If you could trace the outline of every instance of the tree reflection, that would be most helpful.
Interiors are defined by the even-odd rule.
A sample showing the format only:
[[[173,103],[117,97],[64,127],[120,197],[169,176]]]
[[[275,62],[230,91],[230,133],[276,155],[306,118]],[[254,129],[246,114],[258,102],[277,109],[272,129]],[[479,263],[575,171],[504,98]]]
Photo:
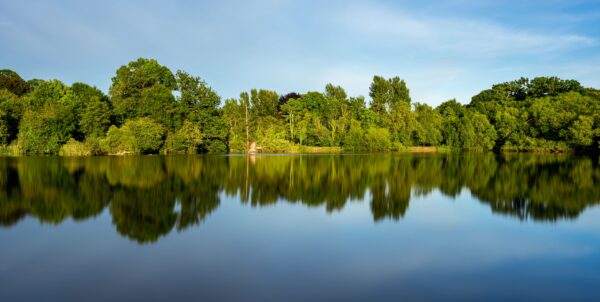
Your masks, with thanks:
[[[414,155],[402,154],[283,156],[168,156],[65,158],[47,157],[0,158],[0,225],[12,226],[28,215],[44,223],[57,224],[67,219],[81,220],[98,215],[108,208],[117,232],[139,243],[152,242],[174,230],[181,231],[191,226],[200,224],[219,207],[221,194],[226,194],[252,206],[266,206],[281,202],[301,203],[313,207],[323,207],[329,212],[343,209],[347,202],[368,200],[374,220],[389,219],[398,220],[406,214],[411,196],[425,196],[436,190],[450,197],[456,196],[466,189],[481,202],[489,205],[494,212],[509,215],[523,220],[550,221],[567,218],[575,218],[587,207],[600,202],[600,170],[597,158],[559,155],[513,154],[502,155],[483,153],[477,154]]]

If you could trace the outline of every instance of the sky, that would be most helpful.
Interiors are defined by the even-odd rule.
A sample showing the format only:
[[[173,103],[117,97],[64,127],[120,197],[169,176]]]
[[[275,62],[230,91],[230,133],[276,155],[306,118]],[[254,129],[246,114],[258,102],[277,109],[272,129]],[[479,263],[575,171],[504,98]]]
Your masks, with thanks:
[[[272,89],[281,94],[292,92],[323,91],[327,82],[344,87],[350,96],[367,96],[373,75],[398,76],[406,81],[413,101],[435,105],[452,98],[467,104],[472,96],[494,84],[524,77],[553,76],[579,80],[584,86],[600,88],[600,1],[525,0],[371,1],[294,1],[290,0],[216,1],[189,1],[181,0],[159,1],[85,1],[0,0],[0,67],[15,70],[24,78],[59,79],[66,83],[85,82],[107,92],[117,68],[140,57],[153,58],[173,71],[184,70],[203,79],[224,98],[237,97],[240,92],[256,88]]]

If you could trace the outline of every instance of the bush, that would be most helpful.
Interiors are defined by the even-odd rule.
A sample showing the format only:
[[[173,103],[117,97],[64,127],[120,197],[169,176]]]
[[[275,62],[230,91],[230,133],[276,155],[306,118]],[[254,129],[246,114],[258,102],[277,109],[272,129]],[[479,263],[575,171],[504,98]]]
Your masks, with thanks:
[[[176,132],[168,135],[164,150],[167,153],[177,153],[196,154],[202,141],[202,135],[198,126],[188,121],[184,121],[183,126]]]
[[[8,114],[4,111],[0,109],[0,145],[4,146],[8,144],[10,140],[11,133],[10,132],[9,122],[9,118]]]
[[[50,104],[45,106],[39,111],[26,111],[20,123],[18,138],[19,147],[23,153],[40,154],[57,154],[63,144],[70,138],[73,131],[73,127],[72,116],[64,106],[60,104]]]
[[[272,119],[270,123],[266,123],[266,125],[262,125],[257,132],[257,144],[261,151],[268,152],[282,152],[291,151],[292,145],[289,141],[285,139],[286,131],[285,127],[280,124],[276,120]]]
[[[202,146],[202,150],[203,152],[212,153],[224,153],[228,152],[228,148],[226,144],[226,143],[221,140],[217,139],[214,139],[209,141],[205,141]]]
[[[11,144],[3,146],[0,146],[0,155],[5,156],[15,156],[22,155],[22,152],[18,145],[15,143],[11,143]]]
[[[164,142],[165,130],[163,126],[153,121],[149,118],[140,118],[126,121],[120,129],[113,125],[109,129],[106,136],[100,143],[103,151],[110,154],[123,154],[132,153],[139,154],[158,153]]]
[[[356,150],[365,149],[366,145],[365,144],[364,131],[359,121],[353,120],[352,119],[349,131],[346,134],[343,141],[343,145],[344,149],[351,150]]]
[[[391,142],[389,129],[373,127],[368,129],[365,135],[365,140],[369,149],[372,150],[389,150],[392,144]]]
[[[60,148],[59,155],[64,156],[88,156],[92,155],[92,150],[85,143],[74,140],[76,139],[71,138],[69,141]]]

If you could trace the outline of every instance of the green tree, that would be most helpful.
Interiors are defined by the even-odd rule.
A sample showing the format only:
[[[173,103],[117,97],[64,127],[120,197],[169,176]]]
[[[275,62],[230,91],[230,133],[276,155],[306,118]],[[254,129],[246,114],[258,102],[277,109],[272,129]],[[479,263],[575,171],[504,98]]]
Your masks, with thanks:
[[[245,126],[244,111],[236,99],[227,99],[223,108],[223,118],[226,124],[229,129],[229,135],[228,133],[229,141],[229,150],[236,152],[244,152],[246,149],[247,143],[245,131],[246,130]]]
[[[25,153],[36,154],[57,154],[62,144],[66,143],[74,131],[75,122],[70,117],[70,113],[65,105],[58,103],[51,103],[46,105],[39,110],[35,111],[30,110],[26,111],[20,123],[18,138],[20,150]]]
[[[7,145],[10,141],[11,136],[10,125],[10,118],[6,112],[1,109],[0,110],[0,145]]]
[[[441,129],[443,120],[439,112],[434,110],[428,104],[415,103],[415,110],[414,115],[415,115],[414,138],[414,142],[419,145],[430,146],[438,146],[442,141],[442,134]]]
[[[93,97],[82,112],[79,122],[79,126],[82,133],[87,137],[95,137],[95,138],[103,136],[106,132],[111,123],[111,111],[108,103],[97,97]]]
[[[390,133],[387,129],[383,128],[378,128],[372,127],[367,130],[364,137],[366,144],[370,150],[387,150],[391,149],[392,143],[390,137]]]
[[[355,120],[351,120],[350,127],[344,138],[343,145],[345,149],[352,150],[366,149],[365,134],[360,122]]]
[[[442,136],[443,138],[442,143],[447,146],[454,147],[461,147],[461,136],[460,129],[461,125],[461,120],[464,115],[465,110],[463,106],[454,99],[441,103],[436,109],[442,117]]]
[[[22,99],[18,97],[14,94],[6,89],[2,89],[0,92],[0,109],[3,113],[3,122],[6,127],[7,135],[6,142],[7,144],[17,138],[18,129],[21,118],[23,114],[24,106]]]
[[[492,124],[488,120],[486,116],[480,113],[476,112],[472,112],[466,117],[469,121],[473,127],[473,133],[471,137],[469,146],[464,146],[470,148],[477,148],[489,150],[493,148],[497,138],[496,130]]]
[[[202,138],[203,136],[199,127],[193,123],[189,121],[184,121],[183,126],[173,135],[172,142],[172,149],[174,152],[192,154],[196,154],[198,151],[202,143]]]
[[[105,152],[113,154],[122,153],[131,153],[140,154],[157,153],[163,145],[165,134],[165,128],[160,124],[155,122],[149,118],[145,117],[126,121],[120,129],[112,125],[108,131],[107,136],[101,140],[101,144]]]
[[[587,147],[592,145],[594,137],[594,133],[593,128],[594,121],[592,117],[586,116],[579,116],[577,120],[569,127],[566,135],[570,143],[576,146]]]
[[[29,84],[24,80],[15,72],[11,70],[7,69],[2,69],[0,72],[0,90],[5,89],[18,96],[21,96],[29,92],[31,88]]]
[[[405,102],[410,104],[411,100],[408,89],[405,82],[398,77],[394,77],[386,80],[386,79],[380,76],[374,76],[370,89],[369,95],[372,99],[371,107],[376,113],[381,114],[391,111],[394,106],[400,102]]]
[[[182,71],[177,71],[176,76],[178,90],[180,94],[178,101],[183,108],[188,120],[198,126],[203,136],[202,143],[198,150],[202,152],[224,152],[228,151],[228,138],[229,134],[228,127],[223,115],[223,111],[219,108],[221,100],[218,94],[201,79],[198,77],[194,77]]]
[[[325,88],[325,97],[338,100],[340,101],[344,101],[347,99],[347,95],[344,89],[340,86],[334,86],[333,84],[329,83],[328,83]]]
[[[250,100],[253,116],[258,117],[263,117],[268,116],[273,117],[277,117],[278,110],[279,96],[276,92],[262,89],[258,90],[252,88],[250,95]]]
[[[163,122],[165,126],[173,127],[176,121],[169,120],[174,117],[176,110],[175,99],[171,92],[177,88],[177,83],[175,77],[169,69],[161,65],[155,59],[149,59],[139,58],[139,59],[121,67],[116,71],[116,75],[112,79],[112,84],[109,90],[109,93],[118,124],[122,123],[127,119],[152,116],[155,120]]]

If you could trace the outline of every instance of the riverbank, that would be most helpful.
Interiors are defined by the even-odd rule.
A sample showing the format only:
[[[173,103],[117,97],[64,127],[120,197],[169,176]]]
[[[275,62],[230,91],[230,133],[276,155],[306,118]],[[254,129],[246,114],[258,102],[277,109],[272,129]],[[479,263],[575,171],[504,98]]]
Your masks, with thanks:
[[[499,151],[486,150],[480,149],[469,149],[467,150],[444,146],[419,146],[401,147],[395,150],[380,150],[358,149],[347,149],[337,146],[312,146],[293,145],[289,149],[284,151],[264,152],[259,151],[253,152],[229,152],[233,154],[336,154],[352,152],[399,153],[441,153],[464,152],[485,152],[508,153],[541,153],[554,154],[558,153],[565,154],[573,154],[578,152],[574,149],[538,148],[519,148],[511,147],[503,148]],[[0,156],[10,156],[55,155],[69,157],[88,157],[101,155],[116,156],[122,156],[140,155],[142,154],[124,151],[115,153],[94,153],[83,150],[76,150],[79,152],[62,152],[58,154],[29,154],[18,152],[20,150],[14,145],[8,146],[0,146]],[[163,151],[157,154],[167,155],[168,154],[185,154],[183,153],[167,153]]]

